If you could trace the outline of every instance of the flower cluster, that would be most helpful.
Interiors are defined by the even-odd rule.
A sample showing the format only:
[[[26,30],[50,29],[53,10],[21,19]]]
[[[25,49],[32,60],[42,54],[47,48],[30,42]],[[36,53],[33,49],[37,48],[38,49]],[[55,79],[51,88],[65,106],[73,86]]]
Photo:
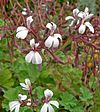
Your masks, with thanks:
[[[26,95],[18,94],[18,100],[10,102],[9,105],[10,111],[13,112],[11,111],[15,110],[15,112],[19,112],[20,106],[23,106],[21,105],[26,106],[31,106],[32,102],[31,104],[31,99],[29,98],[28,100]],[[25,83],[20,83],[21,86],[23,90],[27,90],[30,95],[32,94],[32,88],[31,83],[29,79],[25,79]]]
[[[55,23],[51,22],[46,25],[46,30],[49,30],[49,35],[43,44],[44,44],[44,47],[42,47],[46,49],[53,48],[57,48],[60,44],[60,43],[62,40],[62,38],[60,34],[58,33],[54,33],[57,27],[57,25]],[[32,63],[33,64],[42,64],[42,58],[38,51],[41,50],[39,49],[41,46],[39,42],[35,43],[35,39],[34,38],[30,40],[30,45],[32,49],[30,51],[25,57],[26,62],[30,63],[31,61]],[[19,26],[16,31],[17,32],[16,37],[19,39],[24,39],[28,36],[28,32],[32,33],[31,32],[31,28],[33,20],[32,16],[30,16],[26,18],[26,27],[24,26]],[[22,9],[25,11],[21,13],[24,14],[25,16],[26,12],[25,13],[26,9]],[[40,49],[42,50],[42,48]]]
[[[67,33],[63,30],[62,25],[63,27],[63,23],[59,18],[58,26],[61,26],[61,31],[54,22],[50,22],[45,24],[42,24],[43,21],[41,19],[42,17],[40,12],[41,8],[39,7],[35,9],[39,9],[38,14],[36,14],[36,12],[32,14],[32,11],[27,7],[29,9],[23,8],[23,9],[21,13],[21,17],[22,15],[25,20],[23,24],[22,22],[22,25],[18,26],[16,30],[16,37],[19,39],[21,39],[29,44],[30,49],[28,50],[24,49],[28,52],[27,53],[25,57],[25,61],[28,63],[37,64],[37,65],[41,65],[43,61],[42,56],[42,52],[40,51],[44,50],[46,50],[44,51],[53,56],[50,57],[54,58],[55,62],[63,63],[61,59],[54,54],[53,53],[60,45],[62,42],[62,38],[63,34],[65,37]],[[92,45],[91,37],[94,36],[99,36],[100,34],[100,33],[97,34],[93,27],[91,23],[91,18],[92,20],[93,15],[89,10],[87,6],[84,10],[85,11],[81,11],[77,8],[73,10],[73,16],[68,16],[64,19],[67,21],[71,20],[71,22],[69,25],[71,29],[72,27],[76,31],[74,36],[70,33],[72,35],[68,35],[68,37],[72,37],[72,40],[75,40],[75,44],[77,47],[75,50],[75,58],[75,62],[71,62],[70,58],[69,60],[72,65],[77,67],[77,64],[79,60],[79,44],[82,42],[87,44],[85,45],[90,45],[90,47],[92,46],[96,49],[100,49],[97,45],[93,44]],[[9,107],[11,112],[15,110],[15,112],[19,112],[20,107],[22,106],[26,106],[34,108],[34,103],[35,103],[32,97],[33,97],[32,92],[32,87],[31,83],[29,79],[25,79],[25,83],[20,83],[20,85],[22,88],[24,90],[28,92],[29,97],[25,95],[19,94],[18,95],[18,99],[9,103]],[[44,96],[42,100],[40,101],[44,104],[43,105],[40,111],[41,112],[54,112],[53,106],[59,108],[59,103],[56,101],[51,99],[53,95],[53,93],[51,90],[47,89],[44,92]],[[83,69],[84,73],[86,74],[88,73],[87,62],[88,61],[84,62],[82,66],[78,66]],[[40,20],[40,24],[39,28],[43,27],[42,31],[39,31],[35,24],[34,19],[35,21],[38,17]],[[86,35],[87,37],[84,36],[84,34],[87,34],[87,27],[91,33],[90,37]],[[67,46],[66,41],[62,48],[64,48]],[[84,51],[88,52],[87,48],[85,48]],[[96,64],[96,63],[94,60],[94,69]],[[61,17],[63,13],[60,13],[60,15]],[[37,18],[33,17],[36,15],[37,15]],[[43,35],[39,37],[39,34],[41,34]],[[97,69],[98,69],[98,65],[96,68]],[[95,69],[94,70],[94,75],[95,73]],[[47,22],[46,20],[44,23]],[[47,10],[49,10],[48,7]],[[37,103],[40,104],[40,103],[41,102]],[[45,15],[47,18],[46,14]],[[100,30],[100,25],[99,28]],[[94,33],[95,35],[92,34]],[[80,39],[79,41],[77,40]],[[51,0],[47,0],[49,1]],[[35,33],[36,31],[36,35]],[[38,35],[37,33],[38,31]]]
[[[78,31],[80,34],[84,34],[86,30],[86,27],[88,27],[91,32],[94,33],[94,29],[92,25],[88,20],[94,15],[90,13],[89,14],[89,10],[87,6],[84,11],[79,11],[79,9],[77,9],[77,8],[73,10],[73,16],[69,16],[64,19],[66,20],[70,20],[71,18],[72,21],[70,25],[71,26],[79,25]]]
[[[53,49],[58,48],[61,42],[62,42],[62,38],[61,34],[57,33],[55,33],[57,30],[57,25],[53,22],[49,22],[45,27],[45,31],[47,31],[46,40],[44,37],[44,40],[40,40],[36,38],[34,40],[34,38],[30,40],[30,44],[31,48],[30,51],[25,57],[26,62],[34,64],[42,64],[42,58],[40,54],[40,53],[42,50],[42,49],[46,50],[47,49]],[[70,25],[68,26],[73,26],[75,29],[77,26],[78,31],[80,34],[84,34],[86,30],[87,26],[89,28],[90,32],[94,33],[94,29],[92,25],[89,21],[93,15],[94,14],[89,13],[89,10],[87,6],[84,11],[79,11],[79,9],[77,9],[77,8],[73,10],[73,16],[69,16],[64,19],[67,20],[65,21],[72,20]],[[19,26],[16,31],[17,33],[16,32],[16,37],[20,39],[25,39],[28,35],[28,33],[33,33],[32,30],[32,22],[34,22],[33,18],[31,17],[33,16],[30,16],[26,18],[26,25],[24,26]],[[24,8],[22,12],[23,15],[27,15],[27,9]],[[36,40],[36,44],[35,42]]]
[[[11,112],[14,110],[16,111],[14,112],[19,112],[21,106],[27,106],[31,108],[32,107],[34,102],[33,99],[34,98],[28,98],[28,96],[20,94],[18,94],[18,100],[12,101],[9,103],[9,108]],[[57,107],[58,109],[59,107],[59,103],[58,102],[54,100],[55,101],[51,100],[50,102],[51,97],[52,99],[53,93],[51,90],[47,89],[44,91],[44,98],[45,96],[44,100],[43,104],[44,103],[40,111],[41,112],[54,112],[54,110],[52,106],[53,105]],[[32,97],[32,87],[31,83],[29,79],[25,79],[25,83],[20,83],[21,86],[23,90],[29,91],[28,92],[29,96]]]

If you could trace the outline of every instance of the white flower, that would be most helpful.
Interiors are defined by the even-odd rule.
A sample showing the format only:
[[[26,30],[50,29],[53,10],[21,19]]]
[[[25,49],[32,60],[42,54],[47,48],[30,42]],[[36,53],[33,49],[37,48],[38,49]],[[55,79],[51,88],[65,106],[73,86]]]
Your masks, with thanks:
[[[89,10],[87,6],[84,10],[84,12],[82,11],[78,14],[78,18],[79,17],[85,20],[89,19],[95,14],[91,14],[91,12],[89,15]]]
[[[26,21],[27,23],[27,27],[30,28],[31,22],[32,24],[33,20],[32,16],[28,16],[30,17],[27,17]]]
[[[55,34],[53,35],[48,37],[45,42],[45,46],[48,48],[52,48],[50,47],[57,48],[59,46],[60,42],[61,40],[62,42],[62,38],[60,34]]]
[[[46,27],[47,28],[50,30],[56,30],[57,26],[55,23],[51,22],[47,24]]]
[[[16,111],[14,112],[19,112],[20,106],[21,106],[21,102],[27,99],[27,97],[28,96],[24,95],[19,94],[18,97],[19,97],[19,101],[13,101],[9,103],[9,108],[11,112],[14,110]]]
[[[25,9],[27,8],[23,8],[22,14],[25,16],[28,15],[28,12],[32,13],[32,11],[30,10]]]
[[[18,27],[16,31],[17,32],[16,37],[21,39],[25,39],[27,37],[29,30],[30,26],[32,22],[33,21],[32,16],[28,16],[30,17],[27,17],[26,21],[27,23],[27,27],[21,26]]]
[[[27,11],[27,9],[25,8],[23,8],[23,11]]]
[[[23,26],[20,26],[18,27],[16,33],[17,31],[16,37],[21,39],[25,39],[28,33],[28,29],[27,28]]]
[[[28,53],[25,58],[26,62],[30,63],[31,62],[34,64],[41,64],[42,63],[42,59],[40,55],[37,51],[37,47],[39,46],[39,43],[35,43],[35,40],[33,39],[31,40],[30,41],[30,46],[31,46],[33,50]]]
[[[30,91],[31,87],[31,83],[29,79],[25,79],[25,83],[20,83],[20,85],[21,85],[23,90],[27,90]]]
[[[27,96],[26,95],[18,94],[18,97],[20,101],[23,101],[27,99]]]
[[[50,101],[51,97],[53,96],[53,92],[50,90],[48,89],[44,91],[44,94],[46,99],[44,100],[46,100],[43,106],[42,107],[40,112],[54,112],[54,110],[52,106],[53,105],[57,107],[58,109],[59,107],[59,103],[56,101]]]
[[[25,15],[27,15],[27,11],[26,13],[27,9],[25,8],[23,8],[22,14]]]
[[[27,12],[23,11],[22,12],[23,15],[27,15]]]
[[[47,89],[44,91],[44,94],[45,98],[51,98],[53,96],[53,92],[51,90]]]
[[[26,100],[28,101],[27,104],[27,106],[31,106],[31,99]]]
[[[94,33],[94,29],[90,22],[86,22],[86,20],[90,19],[93,15],[94,14],[89,14],[89,9],[86,7],[83,13],[82,11],[78,14],[78,18],[79,16],[82,20],[81,24],[79,28],[79,32],[80,34],[84,34],[84,33],[86,29],[87,26],[91,32]]]
[[[47,24],[46,27],[47,28],[51,31],[50,34],[51,36],[53,34],[57,27],[57,25],[55,23],[51,22]]]
[[[64,19],[67,21],[68,20],[72,20],[70,25],[68,26],[72,26],[77,19],[79,11],[79,8],[78,10],[77,8],[73,10],[73,16],[68,16]],[[79,22],[80,21],[77,21],[77,25]]]

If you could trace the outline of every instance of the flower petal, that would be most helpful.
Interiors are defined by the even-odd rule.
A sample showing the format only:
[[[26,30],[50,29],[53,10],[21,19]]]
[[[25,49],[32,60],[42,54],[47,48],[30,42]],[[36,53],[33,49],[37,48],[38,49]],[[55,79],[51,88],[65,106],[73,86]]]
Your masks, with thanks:
[[[90,22],[85,22],[85,24],[89,29],[92,33],[94,33],[94,29]]]
[[[25,58],[26,62],[30,63],[32,60],[34,56],[34,52],[32,51],[30,51],[26,56]]]
[[[27,15],[27,12],[23,11],[22,12],[23,15]]]
[[[24,83],[20,83],[20,85],[24,88],[26,88],[26,85]]]
[[[60,34],[54,34],[53,39],[53,44],[52,44],[54,48],[58,47],[59,46],[59,42],[62,41],[62,38]],[[59,41],[59,39],[60,39],[60,40]]]
[[[47,89],[44,91],[44,94],[47,99],[49,97],[50,99],[53,95],[53,92],[51,90]]]
[[[71,16],[67,16],[65,19],[66,21],[71,19],[74,20],[74,17]]]
[[[32,58],[32,64],[36,64],[35,51],[34,54]]]
[[[25,30],[27,30],[27,28],[23,26],[19,26],[16,31],[17,32]]]
[[[9,107],[11,112],[18,106],[20,107],[20,105],[19,101],[13,101],[9,103]]]
[[[25,100],[27,99],[27,96],[26,95],[18,94],[19,100],[22,100],[20,101]]]
[[[9,103],[10,112],[11,111],[13,111],[15,109],[16,105],[18,102],[19,101],[13,101]]]
[[[79,21],[78,19],[76,24],[78,25],[80,23],[80,19]]]
[[[33,20],[32,16],[29,16],[29,18],[28,16],[26,20],[27,22],[30,21],[30,23],[34,21]]]
[[[40,111],[41,112],[47,112],[48,103],[47,105],[45,102]]]
[[[78,17],[77,16],[79,12],[79,8],[78,10],[77,8],[73,10],[73,13],[74,17]]]
[[[27,11],[27,9],[25,8],[23,8],[23,11]]]
[[[34,38],[30,40],[30,46],[33,47],[34,47],[35,43],[35,39]]]
[[[85,20],[89,19],[95,14],[89,14],[83,19]]]
[[[32,16],[28,16],[30,17],[27,17],[26,21],[27,23],[27,27],[30,27],[30,25],[33,21],[33,20]]]
[[[75,20],[72,20],[70,24],[69,25],[70,27],[74,25]]]
[[[15,112],[19,112],[20,106],[20,104],[18,104],[15,109]]]
[[[84,12],[88,14],[89,14],[89,8],[87,7],[85,7]]]
[[[42,63],[42,59],[40,54],[37,52],[35,52],[35,63],[32,64],[41,64]]]
[[[54,37],[50,36],[46,39],[45,44],[45,46],[49,48],[52,46],[53,42],[53,38]]]
[[[59,45],[59,40],[56,38],[54,38],[53,44],[53,48],[57,48]]]
[[[17,31],[16,37],[21,39],[25,39],[28,33],[28,29],[25,27],[19,27],[18,26]]]
[[[58,109],[59,107],[59,103],[56,101],[50,101],[49,103],[57,107]]]
[[[82,12],[78,13],[78,17],[82,18],[82,19],[86,16],[85,12],[80,11]]]
[[[20,85],[21,85],[23,90],[29,90],[29,89],[28,85],[23,84],[25,83],[20,83]]]
[[[19,26],[16,31],[17,32],[25,30],[27,30],[27,28],[23,26]]]
[[[49,104],[48,105],[48,112],[54,112],[54,111],[53,107]]]
[[[26,85],[31,86],[31,83],[29,79],[25,79],[25,81]]]
[[[84,33],[86,29],[86,25],[81,24],[79,28],[79,33],[82,34]]]
[[[47,24],[46,27],[47,28],[50,30],[54,30],[58,27],[57,26],[55,23],[51,22]]]
[[[57,39],[59,38],[62,42],[62,38],[60,34],[54,34],[54,38],[58,38]]]
[[[31,106],[31,102],[29,102],[28,101],[27,106]]]
[[[36,43],[35,45],[36,49],[39,45],[39,43]]]

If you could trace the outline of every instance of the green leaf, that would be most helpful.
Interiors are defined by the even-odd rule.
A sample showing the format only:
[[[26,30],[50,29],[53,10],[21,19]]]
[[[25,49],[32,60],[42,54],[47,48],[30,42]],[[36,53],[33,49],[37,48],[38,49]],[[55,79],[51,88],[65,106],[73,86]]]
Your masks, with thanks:
[[[3,58],[3,52],[1,48],[0,50],[0,60],[4,59]]]
[[[5,91],[4,98],[5,98],[10,101],[15,100],[17,97],[18,99],[18,94],[21,93],[25,93],[21,88],[19,85],[18,87],[12,88],[8,89],[10,90]]]
[[[91,76],[89,79],[89,84],[90,88],[96,89],[98,85],[97,85],[95,77]]]
[[[17,99],[18,99],[18,94],[21,94],[19,93],[24,94],[25,92],[20,88],[22,87],[17,87],[15,88],[10,88],[9,90],[5,91],[4,96],[3,95],[4,99],[2,105],[2,107],[6,109],[8,112],[9,108],[9,102],[13,101]]]
[[[100,105],[96,106],[95,106],[93,110],[90,112],[100,112]]]
[[[66,92],[64,93],[63,93],[61,97],[62,101],[62,105],[65,106],[66,109],[70,109],[72,107],[76,106],[76,101],[75,97],[67,92]]]
[[[83,106],[80,106],[76,98],[71,94],[67,92],[63,93],[61,96],[61,101],[62,99],[61,103],[62,107],[63,105],[65,109],[71,112],[83,112],[82,107]]]
[[[4,22],[1,18],[0,21],[0,26],[4,26]]]
[[[44,95],[44,89],[41,87],[40,86],[36,87],[34,90],[33,88],[32,94],[37,94],[38,99],[41,99]]]
[[[10,78],[12,78],[12,75],[9,69],[3,69],[3,67],[0,71],[0,86],[5,88],[9,88],[14,85],[14,80]]]
[[[83,95],[80,96],[80,100],[83,101],[87,102],[87,101],[92,99],[93,97],[92,93],[90,92],[88,88],[84,87],[81,87],[80,89],[80,93]]]
[[[63,86],[69,90],[71,90],[76,91],[73,93],[76,93],[76,96],[78,92],[79,94],[80,90],[79,89],[82,84],[82,79],[81,81],[82,75],[82,71],[80,69],[74,68],[71,66],[66,65],[64,66],[59,67],[59,69],[58,69],[61,73],[62,78],[63,76],[62,80],[64,80],[62,82]]]
[[[15,74],[18,78],[20,82],[22,82],[27,78],[29,78],[33,84],[38,78],[39,78],[40,74],[38,67],[38,65],[30,64],[26,63],[24,58],[20,57],[21,58],[18,58],[16,62],[15,62],[13,66],[13,70],[15,73]]]
[[[58,56],[63,60],[67,58],[66,57],[65,54],[61,51],[57,51],[56,54]]]
[[[32,112],[32,110],[28,107],[21,107],[20,110],[20,112]]]
[[[95,96],[96,100],[95,98],[97,104],[100,104],[100,91],[99,88],[97,92],[96,90]]]

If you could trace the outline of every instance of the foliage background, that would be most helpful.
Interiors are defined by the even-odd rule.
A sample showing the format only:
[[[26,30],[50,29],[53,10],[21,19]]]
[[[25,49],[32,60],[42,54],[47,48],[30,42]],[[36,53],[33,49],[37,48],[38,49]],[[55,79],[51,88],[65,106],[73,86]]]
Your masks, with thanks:
[[[9,102],[17,98],[17,93],[23,92],[20,87],[18,83],[23,82],[25,78],[29,78],[33,84],[33,94],[35,90],[36,92],[37,90],[38,96],[41,99],[43,95],[43,90],[47,88],[51,89],[54,93],[54,99],[58,100],[60,104],[60,109],[55,111],[60,112],[100,112],[100,84],[96,83],[96,81],[95,77],[91,74],[90,73],[89,85],[84,85],[82,82],[82,72],[79,68],[75,68],[71,65],[67,64],[63,65],[56,63],[50,59],[47,59],[45,55],[44,59],[47,61],[43,62],[42,69],[43,70],[39,71],[37,66],[36,65],[28,64],[25,62],[24,57],[20,52],[21,51],[17,50],[11,46],[10,46],[8,50],[8,42],[11,41],[9,37],[4,39],[0,40],[0,111],[2,112],[6,112],[9,110],[8,105]],[[69,0],[69,4],[74,7],[77,7],[77,4],[80,9],[84,9],[86,6],[90,8],[91,12],[95,13],[95,14],[99,15],[100,11],[100,0]],[[56,53],[64,60],[68,60],[66,58],[66,53],[60,51]],[[5,21],[1,18],[3,18],[2,14],[0,14],[0,27],[5,26]],[[8,12],[12,9],[10,2],[9,2],[6,7]],[[22,112],[30,112],[30,110],[26,108],[22,108]],[[66,0],[57,0],[58,5],[62,3],[62,2],[66,2]],[[14,57],[11,57],[11,49],[15,50],[14,51]],[[35,109],[36,112],[40,112],[39,111],[41,107],[37,108],[39,109]],[[19,0],[20,3],[23,4],[24,0]],[[66,15],[69,15],[71,11],[67,11]],[[2,33],[2,31],[0,31],[0,36]],[[71,58],[75,58],[72,56],[71,54]],[[71,50],[68,54],[70,55]]]

